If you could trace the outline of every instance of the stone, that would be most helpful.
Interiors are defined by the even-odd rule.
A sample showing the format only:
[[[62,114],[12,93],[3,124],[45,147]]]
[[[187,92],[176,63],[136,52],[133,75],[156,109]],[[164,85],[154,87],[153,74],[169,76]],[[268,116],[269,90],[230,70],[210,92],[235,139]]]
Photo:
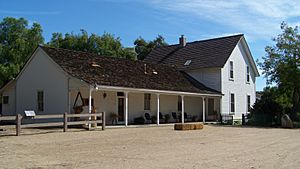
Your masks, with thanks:
[[[284,114],[281,118],[281,126],[284,128],[293,128],[293,123],[289,116],[286,114]]]

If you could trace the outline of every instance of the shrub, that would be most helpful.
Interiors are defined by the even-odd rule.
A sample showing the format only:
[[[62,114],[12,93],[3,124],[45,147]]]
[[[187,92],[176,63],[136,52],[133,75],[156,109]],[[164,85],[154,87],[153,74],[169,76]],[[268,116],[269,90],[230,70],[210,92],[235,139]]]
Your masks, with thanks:
[[[134,118],[134,124],[144,124],[145,123],[145,119],[141,116],[139,117]]]

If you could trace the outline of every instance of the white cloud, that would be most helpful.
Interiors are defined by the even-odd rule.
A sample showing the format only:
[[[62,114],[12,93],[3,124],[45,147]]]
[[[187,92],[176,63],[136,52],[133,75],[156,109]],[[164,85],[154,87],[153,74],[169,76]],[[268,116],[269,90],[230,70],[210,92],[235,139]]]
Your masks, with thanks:
[[[300,1],[286,0],[285,1],[279,0],[243,0],[239,1],[227,0],[157,0],[149,2],[153,7],[160,9],[172,11],[179,13],[189,14],[193,16],[223,25],[232,27],[239,32],[242,32],[248,35],[249,39],[269,39],[275,35],[279,33],[280,23],[283,21],[287,21],[291,18],[300,17]],[[298,23],[288,22],[291,26]]]

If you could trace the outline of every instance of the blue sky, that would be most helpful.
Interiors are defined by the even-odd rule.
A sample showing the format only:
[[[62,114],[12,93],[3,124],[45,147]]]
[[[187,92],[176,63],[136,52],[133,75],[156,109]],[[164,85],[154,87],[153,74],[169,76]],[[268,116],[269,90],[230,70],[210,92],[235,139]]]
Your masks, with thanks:
[[[140,36],[148,40],[152,40],[159,34],[164,36],[169,44],[178,43],[178,39],[180,35],[184,34],[188,41],[192,41],[234,34],[241,33],[245,34],[247,40],[254,59],[259,59],[265,55],[264,46],[273,44],[271,39],[280,33],[280,22],[285,21],[292,26],[300,25],[300,2],[289,0],[281,1],[283,0],[241,0],[237,1],[227,0],[154,0],[150,1],[128,0],[40,0],[0,0],[0,19],[8,16],[15,17],[25,17],[30,23],[37,22],[41,24],[43,29],[43,35],[48,42],[53,32],[71,32],[78,33],[80,29],[84,29],[91,33],[101,34],[105,32],[111,33],[118,37],[120,37],[124,46],[133,46],[133,41]],[[262,90],[265,85],[265,81],[262,76],[257,79],[257,90]]]

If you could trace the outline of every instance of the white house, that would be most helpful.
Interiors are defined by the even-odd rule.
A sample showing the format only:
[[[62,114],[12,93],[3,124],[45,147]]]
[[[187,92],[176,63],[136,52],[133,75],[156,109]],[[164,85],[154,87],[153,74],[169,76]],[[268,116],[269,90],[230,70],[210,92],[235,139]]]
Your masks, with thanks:
[[[156,48],[146,57],[145,61],[153,63],[167,64],[176,66],[178,70],[184,71],[206,86],[221,92],[223,94],[220,105],[222,114],[232,115],[236,119],[241,119],[243,114],[248,113],[250,108],[254,103],[256,99],[256,91],[255,80],[259,75],[257,68],[243,34],[230,36],[186,43],[187,42],[183,36],[179,39],[179,44]]]
[[[39,46],[32,55],[18,76],[3,87],[0,91],[2,98],[2,115],[13,115],[24,112],[24,110],[34,110],[38,114],[49,114],[76,113],[106,112],[107,123],[111,123],[113,115],[117,115],[117,123],[126,125],[134,123],[134,119],[138,117],[146,118],[146,124],[150,121],[145,117],[146,113],[155,118],[157,124],[165,122],[164,118],[167,114],[171,117],[170,122],[187,121],[218,121],[221,114],[232,114],[236,118],[240,118],[242,113],[247,113],[247,107],[253,104],[255,99],[255,77],[259,75],[243,35],[233,36],[188,43],[181,37],[179,45],[172,45],[155,49],[148,55],[144,61],[135,61],[119,58],[107,57],[85,52]]]

